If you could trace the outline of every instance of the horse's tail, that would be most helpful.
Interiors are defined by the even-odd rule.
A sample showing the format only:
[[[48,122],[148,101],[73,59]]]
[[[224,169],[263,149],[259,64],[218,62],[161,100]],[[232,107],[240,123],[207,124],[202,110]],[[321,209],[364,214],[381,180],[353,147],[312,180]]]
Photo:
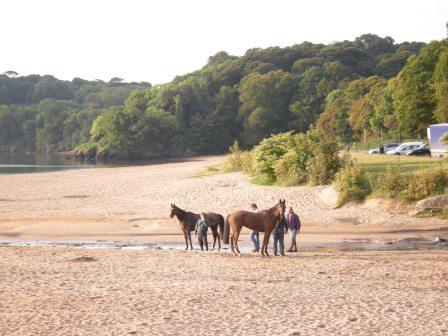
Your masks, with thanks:
[[[219,234],[222,238],[224,235],[224,231],[225,221],[223,216],[221,215],[219,215]]]
[[[230,240],[229,241],[230,233],[230,225],[229,221],[230,213],[226,218],[224,227],[223,242],[225,244],[229,244]]]

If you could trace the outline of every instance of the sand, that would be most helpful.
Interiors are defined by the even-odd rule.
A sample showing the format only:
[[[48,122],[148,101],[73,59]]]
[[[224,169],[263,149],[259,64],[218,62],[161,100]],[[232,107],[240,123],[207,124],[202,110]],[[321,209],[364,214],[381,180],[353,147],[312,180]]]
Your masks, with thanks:
[[[87,250],[44,248],[1,248],[0,253],[0,328],[3,335],[274,335],[446,335],[448,331],[448,252],[390,253],[321,253],[303,252],[292,256],[262,259],[256,256],[245,255],[241,258],[222,253],[125,251],[112,249],[100,250]]]
[[[303,227],[299,239],[299,252],[282,257],[263,258],[247,252],[248,242],[247,235],[242,235],[240,245],[247,248],[242,258],[232,256],[227,250],[210,252],[157,250],[91,249],[51,247],[0,247],[0,335],[360,335],[448,335],[448,248],[433,243],[435,236],[446,236],[446,221],[430,218],[420,219],[390,211],[376,201],[333,209],[334,194],[328,187],[306,187],[276,188],[249,184],[247,176],[239,173],[192,177],[196,173],[221,161],[223,157],[204,157],[181,162],[146,166],[81,170],[47,173],[0,176],[0,242],[46,240],[50,241],[97,240],[177,243],[182,248],[183,239],[174,220],[169,218],[170,202],[194,212],[214,211],[226,214],[232,210],[246,208],[252,202],[257,202],[261,208],[271,207],[279,198],[286,198],[288,206],[293,206],[301,217]],[[412,242],[422,240],[432,243],[425,245],[416,244],[412,251],[360,251],[356,248],[344,252],[338,248],[348,241],[377,242],[377,246],[394,246],[396,241]],[[328,249],[306,248],[312,245],[336,244]]]
[[[169,218],[170,202],[192,212],[211,211],[226,214],[238,209],[247,209],[251,202],[256,202],[261,209],[272,207],[279,198],[285,198],[288,206],[293,206],[304,224],[304,233],[332,233],[381,232],[395,230],[429,230],[447,227],[446,221],[432,218],[421,219],[388,211],[371,202],[361,205],[348,206],[338,209],[333,209],[327,187],[297,187],[283,188],[254,185],[248,182],[249,177],[241,173],[219,174],[202,177],[191,177],[196,173],[222,161],[223,157],[200,157],[185,161],[157,165],[115,168],[105,168],[31,174],[0,176],[0,239],[15,238],[19,239],[36,238],[78,237],[85,238],[111,237],[141,239],[148,239],[153,235],[178,235],[177,223]],[[176,236],[174,240],[183,239]]]

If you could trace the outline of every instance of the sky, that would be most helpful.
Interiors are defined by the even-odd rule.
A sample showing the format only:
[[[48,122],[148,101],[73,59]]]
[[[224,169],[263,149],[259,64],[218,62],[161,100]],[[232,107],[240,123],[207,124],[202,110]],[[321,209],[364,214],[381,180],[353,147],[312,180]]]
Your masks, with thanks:
[[[324,43],[353,39],[358,36],[367,33],[393,37],[396,42],[441,40],[447,36],[445,24],[448,20],[448,0],[370,0],[313,0],[309,1],[293,0],[228,0],[224,1],[208,0],[121,0],[0,0],[0,27],[1,35],[0,72],[14,70],[21,75],[34,74],[50,74],[62,79],[70,80],[75,77],[107,80],[116,76],[129,81],[147,81],[153,84],[168,82],[176,76],[196,70],[205,65],[209,56],[223,50],[235,55],[242,55],[248,48],[292,45],[305,41]]]

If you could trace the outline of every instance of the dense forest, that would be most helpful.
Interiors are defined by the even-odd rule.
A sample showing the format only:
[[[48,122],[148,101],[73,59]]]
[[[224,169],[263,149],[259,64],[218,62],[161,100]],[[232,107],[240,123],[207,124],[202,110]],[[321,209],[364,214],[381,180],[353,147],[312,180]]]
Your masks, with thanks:
[[[149,83],[123,83],[121,78],[114,77],[108,83],[100,80],[92,81],[75,78],[71,81],[59,80],[49,75],[42,76],[36,75],[23,76],[19,77],[15,71],[6,71],[0,78],[0,148],[5,150],[30,151],[60,151],[67,150],[90,140],[90,130],[93,122],[98,116],[103,114],[112,106],[122,105],[133,90],[151,87]]]
[[[448,40],[426,43],[418,42],[405,42],[398,44],[390,37],[383,38],[367,33],[351,41],[336,42],[326,45],[306,42],[283,48],[250,49],[241,57],[232,56],[225,52],[220,52],[210,57],[204,67],[196,71],[176,78],[169,83],[151,86],[147,83],[123,83],[116,78],[107,83],[77,79],[70,82],[60,81],[50,76],[35,76],[17,77],[13,72],[0,76],[0,146],[14,145],[31,150],[67,150],[79,145],[79,149],[93,156],[99,153],[124,157],[138,157],[152,155],[207,154],[225,152],[236,138],[243,148],[250,148],[269,135],[292,130],[298,132],[306,131],[313,124],[344,144],[375,138],[410,138],[423,137],[428,123],[448,121]]]

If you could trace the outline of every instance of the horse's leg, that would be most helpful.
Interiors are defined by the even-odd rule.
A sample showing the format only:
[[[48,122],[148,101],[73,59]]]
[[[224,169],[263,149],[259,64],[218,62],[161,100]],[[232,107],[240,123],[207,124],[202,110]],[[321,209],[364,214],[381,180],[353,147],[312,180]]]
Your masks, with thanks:
[[[190,245],[191,250],[193,250],[193,246],[191,236],[191,232],[189,232],[188,237]]]
[[[218,251],[220,251],[221,247],[221,238],[219,233],[217,231],[218,246]]]
[[[238,240],[242,227],[240,227],[240,228],[236,230],[234,237],[235,243],[235,248],[238,255],[239,256],[241,256],[241,252],[239,251],[238,244]]]
[[[186,231],[183,231],[184,236],[185,240],[186,246],[185,250],[188,250],[188,246],[189,248],[188,243],[188,236]]]
[[[270,240],[271,231],[265,231],[265,235],[264,239],[265,243],[265,255],[268,256],[269,256],[268,252],[269,238]]]
[[[230,241],[231,249],[232,253],[236,255],[236,253],[234,247],[234,237],[232,233],[230,236]]]
[[[213,243],[212,250],[214,250],[217,238],[217,229],[215,227],[211,227],[213,238]]]
[[[260,250],[261,256],[263,257],[265,256],[264,252],[265,250],[266,238],[266,234],[264,234],[263,239]]]

